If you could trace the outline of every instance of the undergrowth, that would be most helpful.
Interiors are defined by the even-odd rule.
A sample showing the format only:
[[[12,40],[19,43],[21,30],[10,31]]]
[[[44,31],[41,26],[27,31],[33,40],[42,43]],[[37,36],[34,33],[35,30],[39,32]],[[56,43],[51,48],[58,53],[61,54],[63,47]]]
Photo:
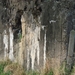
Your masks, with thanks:
[[[17,63],[12,63],[12,62],[8,60],[9,61],[1,61],[0,64],[0,75],[54,75],[53,71],[51,70],[42,74],[38,72],[30,70],[31,71],[26,71]]]
[[[29,70],[31,71],[26,71],[17,63],[12,63],[12,62],[8,60],[9,61],[1,61],[0,64],[0,75],[55,75],[53,71],[53,69],[51,69],[48,67],[46,67],[43,71],[43,68],[41,73],[35,71]],[[63,62],[61,65],[59,72],[60,70],[60,74],[58,75],[75,75],[75,65],[74,65],[72,70],[71,71],[67,68],[66,67],[66,62]]]
[[[11,72],[10,71],[4,72],[4,68],[9,64],[11,64],[11,62],[9,61],[1,61],[0,64],[0,75],[11,75]]]
[[[75,75],[75,66],[74,64],[72,69],[69,69],[69,67],[67,67],[66,62],[63,62],[60,68],[60,75]]]

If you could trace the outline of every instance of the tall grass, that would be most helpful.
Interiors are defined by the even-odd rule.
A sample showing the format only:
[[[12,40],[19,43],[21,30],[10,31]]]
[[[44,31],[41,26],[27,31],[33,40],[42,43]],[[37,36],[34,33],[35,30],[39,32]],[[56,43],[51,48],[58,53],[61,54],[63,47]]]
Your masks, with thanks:
[[[4,72],[4,68],[9,64],[11,64],[11,62],[9,61],[1,61],[0,64],[0,75],[11,75],[11,72],[10,71]]]
[[[9,61],[1,61],[0,64],[0,75],[54,75],[53,70],[51,69],[47,69],[47,67],[45,72],[45,69],[43,73],[40,73],[35,71],[29,70],[31,71],[26,71],[17,63],[12,63],[12,62],[8,60]]]
[[[40,73],[35,71],[29,70],[31,71],[26,71],[26,75],[40,75]]]

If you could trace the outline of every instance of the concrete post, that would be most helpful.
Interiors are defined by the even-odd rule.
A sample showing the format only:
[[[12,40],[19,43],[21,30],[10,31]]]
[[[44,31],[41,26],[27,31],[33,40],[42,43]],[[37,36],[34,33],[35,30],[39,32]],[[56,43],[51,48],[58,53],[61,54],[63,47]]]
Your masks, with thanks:
[[[67,63],[69,69],[71,69],[73,61],[74,48],[75,35],[75,31],[73,29],[70,33],[69,42],[68,50]]]

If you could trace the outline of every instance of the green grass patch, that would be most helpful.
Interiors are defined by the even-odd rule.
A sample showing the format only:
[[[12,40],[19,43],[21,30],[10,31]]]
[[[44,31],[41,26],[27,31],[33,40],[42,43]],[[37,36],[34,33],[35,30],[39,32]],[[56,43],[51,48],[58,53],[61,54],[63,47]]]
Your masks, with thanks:
[[[0,75],[10,75],[11,73],[9,71],[5,73],[4,74],[4,69],[7,65],[11,63],[10,61],[1,61],[0,64]]]

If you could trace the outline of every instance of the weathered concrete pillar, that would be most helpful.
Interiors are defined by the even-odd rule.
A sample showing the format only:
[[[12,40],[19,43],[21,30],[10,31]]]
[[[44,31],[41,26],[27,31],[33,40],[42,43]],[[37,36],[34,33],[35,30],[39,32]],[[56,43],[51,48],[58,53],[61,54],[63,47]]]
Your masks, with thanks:
[[[68,68],[71,69],[73,62],[73,57],[74,51],[74,47],[75,35],[75,31],[73,29],[70,33],[69,41],[68,52],[67,60]]]
[[[10,44],[10,48],[9,51],[10,49],[9,54],[9,59],[12,61],[14,61],[14,56],[13,51],[14,53],[13,46],[13,41],[14,37],[11,25],[9,28],[9,35],[10,39],[9,37],[10,42],[9,40]]]
[[[8,58],[8,54],[9,56],[8,51],[8,35],[6,30],[4,30],[3,40],[4,48],[4,60],[7,60]]]
[[[19,61],[20,65],[22,65],[23,67],[24,63],[24,57],[25,45],[25,20],[23,14],[21,18],[22,28],[22,36],[21,43],[19,43],[19,47],[20,45],[19,50]]]

